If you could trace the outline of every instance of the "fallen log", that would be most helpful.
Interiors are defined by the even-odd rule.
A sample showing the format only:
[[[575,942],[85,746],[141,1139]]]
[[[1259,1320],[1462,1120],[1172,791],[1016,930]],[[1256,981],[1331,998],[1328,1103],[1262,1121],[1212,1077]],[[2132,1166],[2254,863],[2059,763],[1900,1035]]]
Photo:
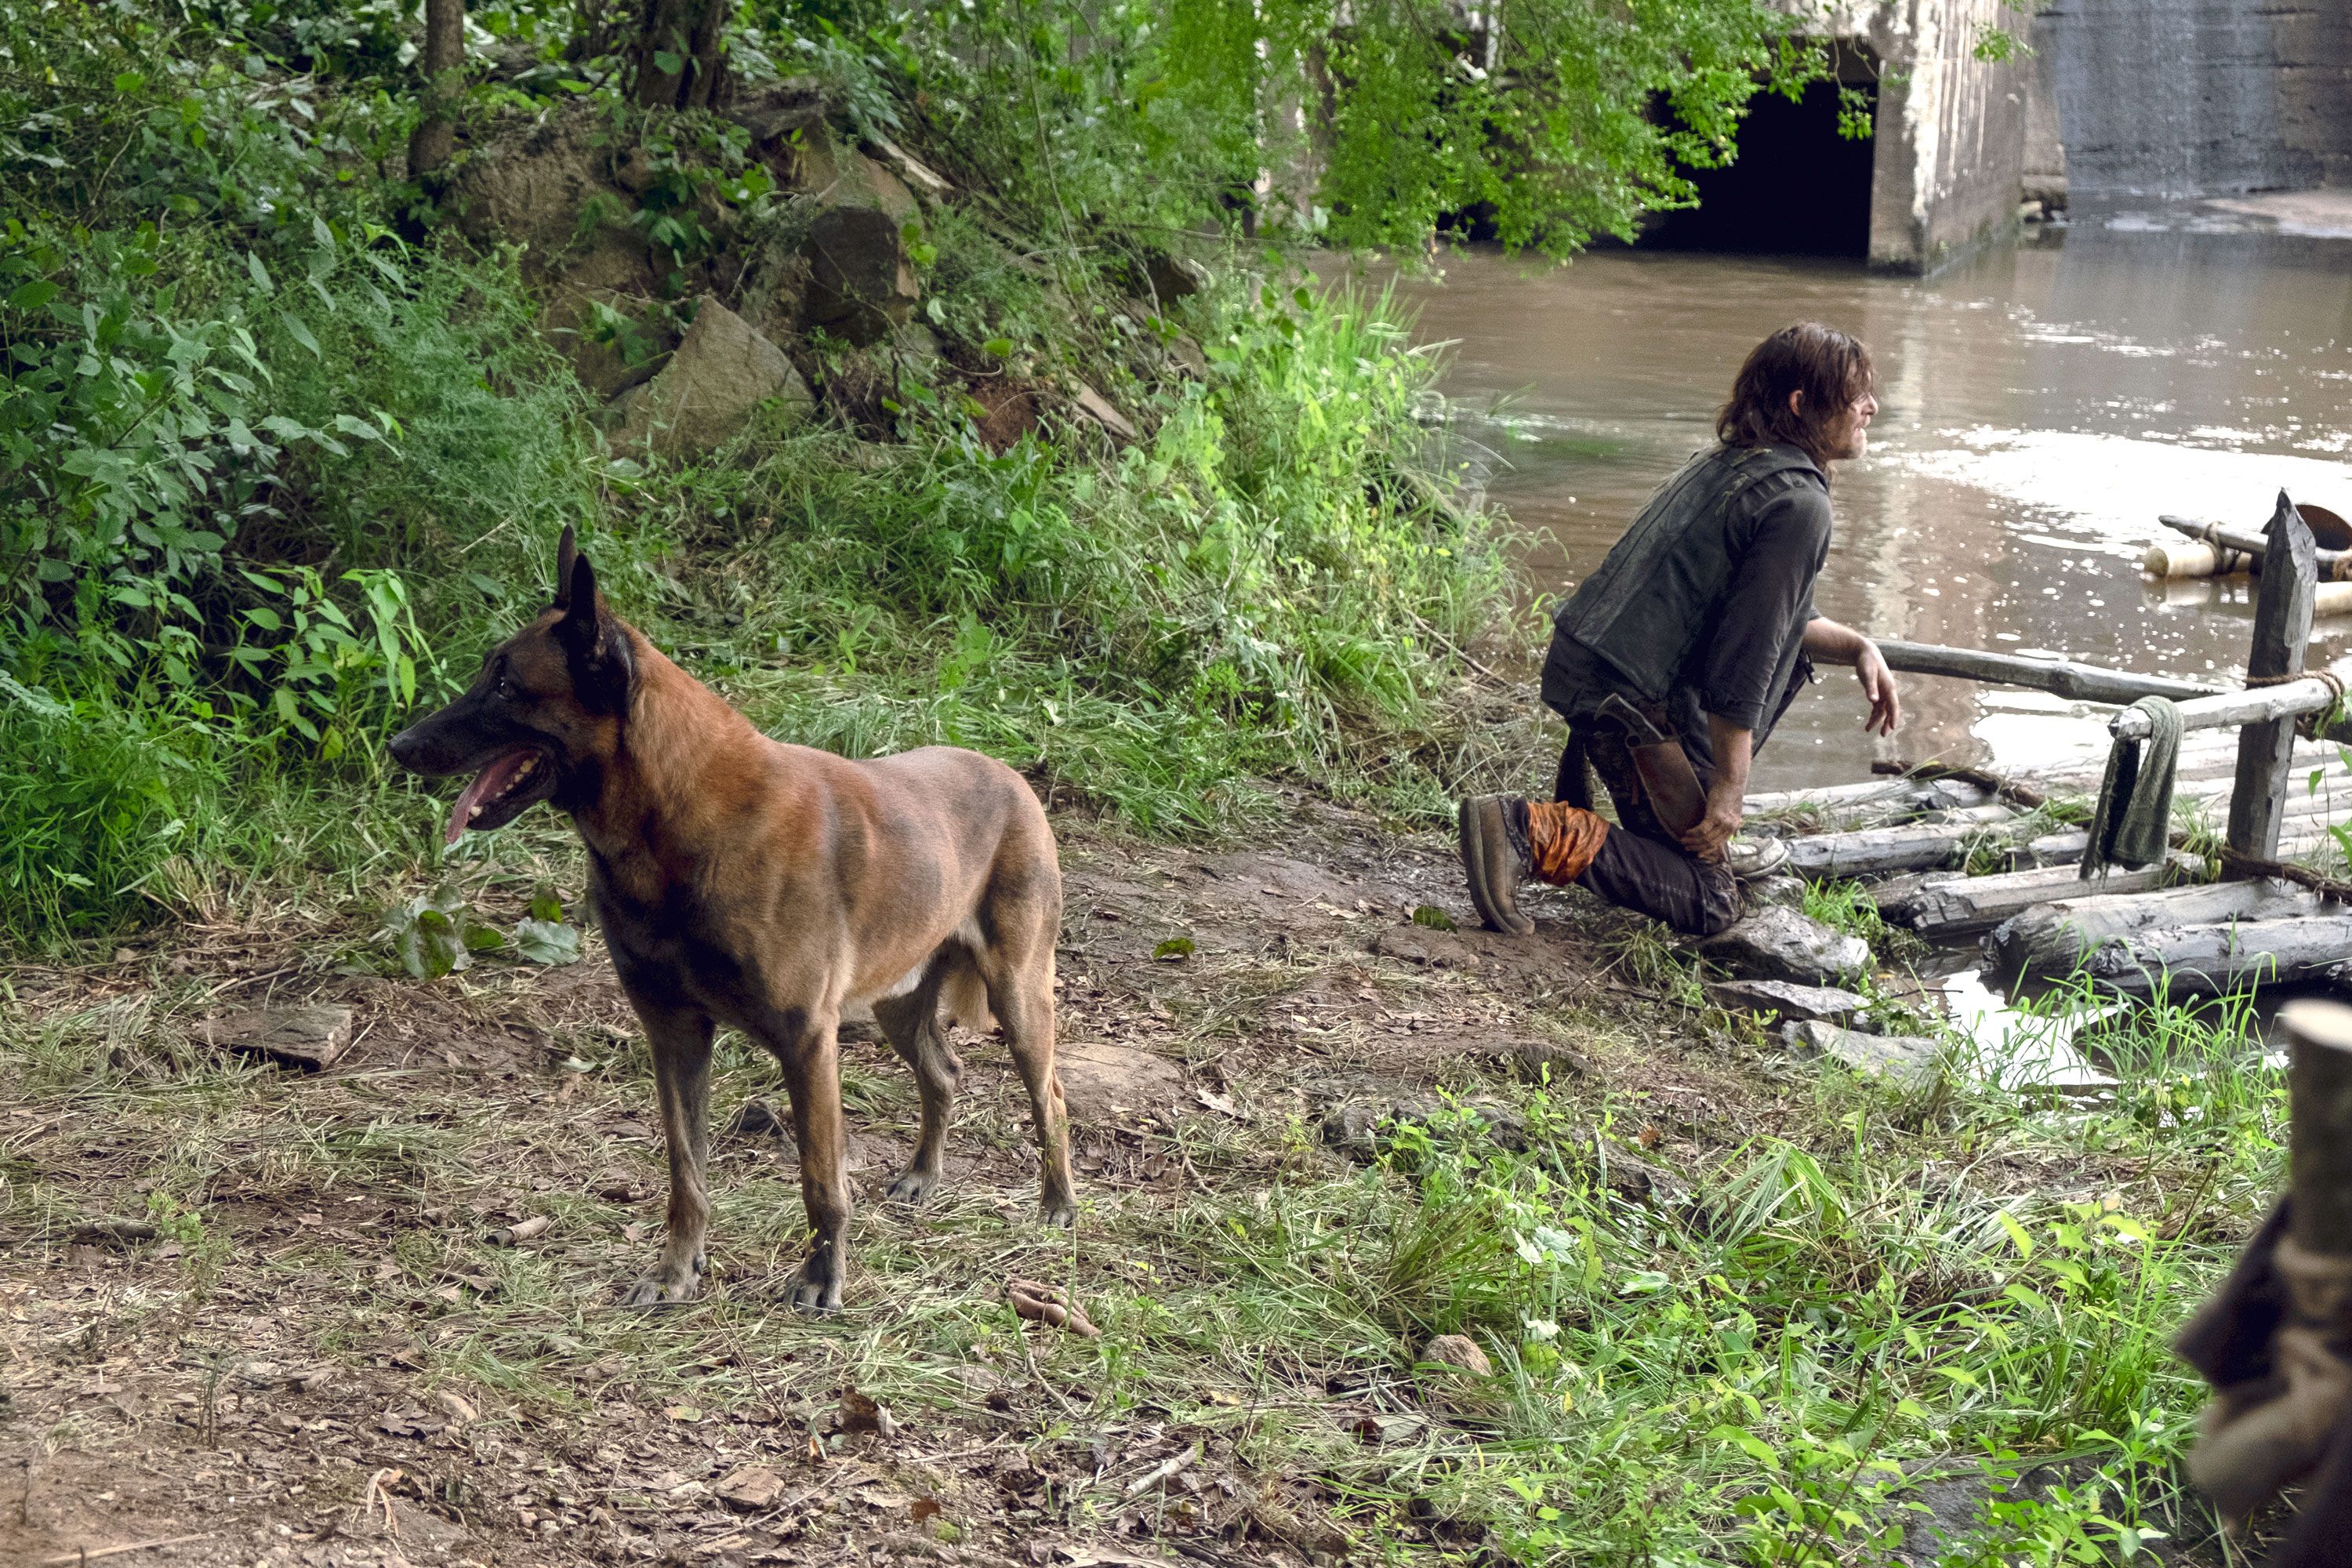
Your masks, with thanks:
[[[1895,778],[1801,790],[1766,792],[1747,796],[1743,806],[1749,817],[1800,816],[1823,824],[1823,830],[1844,830],[1889,825],[1936,811],[1984,805],[1994,801],[1991,793],[1972,784],[1958,780]]]
[[[2012,872],[2020,873],[2039,868],[2063,868],[2077,866],[2087,852],[2088,834],[2086,829],[2072,828],[2036,837],[2011,849],[2010,853]]]
[[[2223,922],[2287,921],[2323,912],[2323,900],[2268,880],[2251,879],[2158,889],[2142,893],[2094,894],[2036,905],[2000,923],[1983,939],[1988,970],[2003,983],[2059,981],[2073,973],[2089,955],[2114,942],[2132,939],[2148,931],[2207,926]]]
[[[2151,695],[2180,700],[2212,695],[2223,689],[2211,684],[2118,670],[2063,659],[2050,659],[1895,640],[1881,640],[1876,645],[1890,668],[1898,672],[1943,676],[2041,689],[2074,700],[2124,705]]]
[[[2105,989],[2144,998],[2162,988],[2169,996],[2210,995],[2324,977],[2352,946],[2352,915],[2335,904],[2331,914],[2297,913],[2287,918],[2150,929],[2113,942],[2087,957],[2083,971]]]
[[[1970,849],[1986,844],[1988,830],[2018,818],[2008,807],[1988,805],[1947,813],[1945,820],[1800,837],[1788,840],[1790,855],[1789,868],[1796,875],[1813,880],[1883,876],[1899,872],[1935,869],[1954,864]]]
[[[1883,759],[1872,762],[1871,771],[1875,775],[1906,777],[1923,782],[1952,781],[1990,793],[1992,797],[2027,811],[2046,805],[2049,795],[2042,790],[1982,768],[1937,763],[1916,763],[1905,761]]]
[[[2201,858],[2177,853],[2166,862],[2135,870],[2114,868],[2086,882],[2073,865],[2047,865],[2001,875],[1932,879],[1908,900],[1910,927],[1929,940],[1947,940],[1986,931],[2037,905],[2071,898],[2145,892],[2204,874]]]

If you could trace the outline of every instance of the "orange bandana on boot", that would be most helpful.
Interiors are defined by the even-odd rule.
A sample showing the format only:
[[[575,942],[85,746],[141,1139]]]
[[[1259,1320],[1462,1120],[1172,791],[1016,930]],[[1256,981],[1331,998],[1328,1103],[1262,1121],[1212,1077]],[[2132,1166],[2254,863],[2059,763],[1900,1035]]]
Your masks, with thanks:
[[[1517,910],[1516,886],[1529,876],[1554,885],[1570,884],[1587,869],[1607,837],[1610,824],[1592,811],[1561,803],[1528,801],[1517,796],[1495,795],[1463,800],[1457,816],[1464,865],[1474,904],[1489,928],[1521,936],[1532,932],[1534,923]]]

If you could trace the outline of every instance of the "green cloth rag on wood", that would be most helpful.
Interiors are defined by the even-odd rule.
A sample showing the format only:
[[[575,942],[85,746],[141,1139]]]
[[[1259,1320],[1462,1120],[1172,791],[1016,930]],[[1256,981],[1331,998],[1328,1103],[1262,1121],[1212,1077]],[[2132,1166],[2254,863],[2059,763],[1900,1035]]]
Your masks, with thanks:
[[[2151,732],[2146,741],[2116,738],[2110,752],[2081,869],[2082,878],[2089,879],[2113,863],[2137,868],[2163,860],[2168,852],[2170,808],[2183,727],[2178,707],[2169,700],[2149,695],[2132,705],[2148,715]]]

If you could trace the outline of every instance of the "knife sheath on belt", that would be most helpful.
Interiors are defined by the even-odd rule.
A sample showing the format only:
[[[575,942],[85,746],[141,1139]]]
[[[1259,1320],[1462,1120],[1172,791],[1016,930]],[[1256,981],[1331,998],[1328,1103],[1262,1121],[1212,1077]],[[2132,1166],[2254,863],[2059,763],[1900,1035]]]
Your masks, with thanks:
[[[1703,820],[1706,811],[1706,796],[1680,742],[1661,733],[1654,723],[1622,696],[1613,693],[1601,703],[1599,714],[1621,725],[1626,732],[1631,756],[1654,815],[1660,825],[1678,838]]]

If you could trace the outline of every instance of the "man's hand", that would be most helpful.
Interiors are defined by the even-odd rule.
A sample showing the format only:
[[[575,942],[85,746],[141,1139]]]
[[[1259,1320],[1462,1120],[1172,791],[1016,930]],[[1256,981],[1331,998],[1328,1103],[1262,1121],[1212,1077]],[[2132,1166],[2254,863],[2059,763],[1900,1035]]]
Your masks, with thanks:
[[[1681,845],[1700,859],[1711,861],[1720,860],[1729,841],[1737,835],[1743,820],[1744,800],[1741,793],[1727,793],[1719,787],[1709,792],[1706,814],[1700,822],[1681,836]]]
[[[1865,732],[1889,735],[1900,721],[1900,704],[1894,678],[1875,643],[1856,631],[1822,616],[1808,622],[1803,633],[1803,647],[1817,661],[1853,666],[1871,710],[1864,722]]]
[[[1875,643],[1864,638],[1854,663],[1856,678],[1872,710],[1864,723],[1865,732],[1889,736],[1901,720],[1900,703],[1895,680]]]

